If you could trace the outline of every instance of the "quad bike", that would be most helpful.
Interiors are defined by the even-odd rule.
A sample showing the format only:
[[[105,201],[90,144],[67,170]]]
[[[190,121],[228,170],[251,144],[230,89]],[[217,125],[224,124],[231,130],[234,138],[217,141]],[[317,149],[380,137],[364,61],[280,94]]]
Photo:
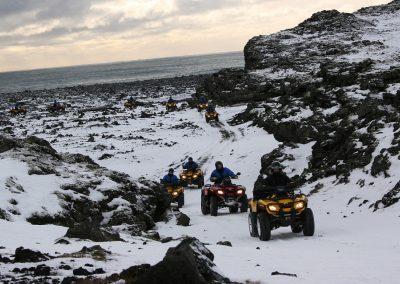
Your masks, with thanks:
[[[219,208],[224,207],[228,207],[230,213],[237,213],[240,207],[240,212],[247,212],[248,208],[248,202],[246,193],[246,188],[242,186],[238,185],[232,184],[231,178],[225,178],[221,184],[207,185],[204,186],[201,193],[201,210],[204,215],[211,214],[211,216],[217,216]]]
[[[183,170],[180,174],[180,179],[183,186],[188,186],[190,187],[194,185],[200,188],[204,186],[204,175],[200,168],[194,171],[190,170]]]
[[[199,103],[197,106],[198,111],[200,112],[207,109],[208,105],[208,103]]]
[[[250,235],[253,237],[259,237],[260,240],[267,241],[271,239],[271,230],[281,227],[291,226],[292,233],[298,233],[302,232],[306,236],[313,236],[315,230],[313,212],[308,206],[308,198],[303,194],[294,194],[293,189],[286,187],[275,187],[272,195],[268,197],[256,200],[253,199],[249,201],[250,211],[248,218]]]
[[[48,106],[47,109],[49,112],[64,112],[65,110],[65,106],[61,104],[53,105],[55,104]]]
[[[211,121],[214,121],[219,122],[219,114],[215,111],[211,112],[206,112],[205,114],[205,118],[207,123]]]
[[[181,185],[177,186],[167,185],[166,188],[169,194],[170,194],[172,204],[173,203],[177,203],[178,208],[181,208],[184,204],[184,189]]]
[[[134,109],[136,107],[134,102],[130,101],[126,101],[124,104],[124,107],[130,110]]]
[[[24,107],[21,107],[17,108],[13,108],[9,110],[9,112],[12,116],[21,115],[25,115],[27,113],[27,109]]]
[[[169,111],[173,111],[177,110],[177,104],[174,102],[168,102],[166,105],[166,110]]]

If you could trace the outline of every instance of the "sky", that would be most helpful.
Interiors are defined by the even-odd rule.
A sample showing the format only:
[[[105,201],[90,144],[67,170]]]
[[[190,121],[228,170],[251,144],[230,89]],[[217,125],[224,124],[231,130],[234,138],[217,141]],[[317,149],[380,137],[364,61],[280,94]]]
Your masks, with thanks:
[[[362,7],[387,3],[391,1],[385,0],[0,0],[0,72],[77,65],[199,54],[235,51],[240,51],[251,37],[262,34],[268,34],[293,27],[310,16],[315,12],[328,9],[336,9],[343,12],[352,12]]]

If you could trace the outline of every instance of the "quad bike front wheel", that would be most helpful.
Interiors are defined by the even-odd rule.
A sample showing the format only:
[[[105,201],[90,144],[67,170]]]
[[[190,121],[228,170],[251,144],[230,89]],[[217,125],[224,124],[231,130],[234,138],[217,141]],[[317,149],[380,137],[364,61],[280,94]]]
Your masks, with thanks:
[[[184,203],[184,193],[181,193],[179,197],[177,198],[178,208],[179,208],[183,207]]]
[[[314,218],[312,210],[310,208],[306,208],[303,214],[303,234],[306,236],[313,236],[314,234],[315,229]]]
[[[242,197],[240,201],[240,212],[243,213],[247,212],[248,210],[248,204],[247,195],[246,195],[242,196]]]
[[[271,237],[271,227],[270,220],[268,216],[265,212],[260,212],[262,213],[258,213],[257,218],[257,227],[259,235],[259,239],[262,241],[269,241]]]
[[[205,196],[204,195],[203,193],[201,196],[201,210],[203,215],[207,215],[210,214],[210,206],[207,201]]]
[[[210,212],[211,216],[217,216],[218,212],[218,197],[214,196],[211,196],[210,199]]]
[[[259,237],[258,229],[257,224],[257,213],[251,212],[250,212],[248,216],[248,221],[250,236],[253,237]]]

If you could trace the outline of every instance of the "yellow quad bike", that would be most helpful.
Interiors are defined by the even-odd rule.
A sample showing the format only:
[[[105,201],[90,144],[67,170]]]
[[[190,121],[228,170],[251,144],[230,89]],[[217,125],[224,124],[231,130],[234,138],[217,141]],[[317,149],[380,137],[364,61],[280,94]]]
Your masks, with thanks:
[[[24,107],[21,107],[17,108],[13,108],[9,110],[9,112],[12,116],[21,115],[25,115],[27,113],[27,109]]]
[[[180,208],[184,205],[184,190],[183,186],[180,185],[178,186],[167,185],[166,188],[171,197],[171,202],[173,203],[177,203],[179,209]]]
[[[271,230],[281,227],[291,226],[292,233],[298,233],[302,232],[306,236],[313,236],[315,230],[314,219],[312,210],[308,206],[308,198],[303,194],[292,194],[293,189],[289,189],[288,187],[276,187],[273,194],[269,197],[256,200],[253,199],[249,201],[250,212],[248,218],[250,235],[253,237],[259,237],[260,240],[267,241],[271,239]]]
[[[219,114],[215,111],[211,112],[206,112],[205,115],[206,122],[209,123],[210,121],[214,121],[219,122]]]
[[[196,169],[198,170],[183,170],[180,174],[180,179],[183,186],[189,186],[189,187],[193,186],[197,186],[198,188],[202,188],[204,185],[204,175],[201,169]]]
[[[166,105],[166,110],[169,111],[173,111],[177,110],[177,106],[176,102],[167,102]]]
[[[124,104],[124,107],[130,110],[134,109],[136,106],[134,102],[130,101],[126,101]]]
[[[198,111],[200,112],[207,109],[208,105],[208,103],[199,103],[197,106]]]

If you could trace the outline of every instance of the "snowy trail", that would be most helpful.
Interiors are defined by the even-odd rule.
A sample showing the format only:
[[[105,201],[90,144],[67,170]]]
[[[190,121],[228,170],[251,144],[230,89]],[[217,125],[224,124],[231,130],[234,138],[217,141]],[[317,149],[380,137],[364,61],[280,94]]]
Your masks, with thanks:
[[[341,187],[329,185],[310,197],[310,206],[314,211],[316,222],[316,234],[311,237],[291,233],[289,228],[283,228],[273,231],[271,242],[262,242],[256,238],[251,238],[248,233],[247,214],[229,214],[227,209],[221,209],[218,217],[202,216],[200,208],[200,190],[185,190],[185,205],[181,210],[191,218],[191,227],[176,226],[173,222],[157,224],[157,229],[161,236],[178,238],[187,235],[197,237],[206,244],[215,255],[215,262],[221,272],[232,280],[242,282],[249,280],[273,283],[398,283],[398,261],[400,257],[400,241],[394,227],[399,225],[398,213],[392,208],[373,213],[369,209],[355,205],[345,206],[349,198],[357,194],[352,184]],[[207,181],[216,161],[220,160],[233,171],[242,173],[237,183],[246,186],[250,198],[254,182],[259,174],[261,156],[277,147],[278,142],[263,130],[248,125],[230,126],[225,122],[243,110],[245,105],[218,109],[222,123],[218,126],[207,124],[202,114],[192,109],[146,118],[132,117],[123,111],[112,118],[120,123],[112,127],[104,127],[95,122],[89,127],[76,127],[71,118],[57,118],[65,120],[65,128],[60,131],[65,136],[52,143],[57,150],[82,153],[90,156],[102,166],[128,173],[134,177],[145,176],[156,181],[164,175],[169,167],[174,167],[179,172],[182,161],[191,156],[201,164]],[[131,243],[116,242],[99,244],[116,253],[115,258],[105,264],[96,265],[118,273],[123,268],[142,263],[154,264],[161,260],[169,247],[177,245],[177,241],[164,244],[153,241],[144,246],[141,239],[133,238]],[[65,228],[49,226],[45,237],[39,242],[33,242],[28,235],[20,235],[16,240],[0,232],[9,253],[18,246],[26,243],[37,249],[52,252],[72,252],[91,242],[77,241],[66,247],[54,244],[54,240],[64,235]],[[292,151],[296,160],[290,168],[300,168],[291,174],[301,172],[312,145],[307,144]],[[297,274],[298,278],[286,276],[270,276],[273,271]],[[31,129],[41,129],[44,120],[36,120]],[[56,137],[47,132],[38,135],[50,141]],[[112,158],[103,160],[97,159],[104,153],[114,154]],[[218,241],[231,241],[232,247],[217,245]],[[22,223],[12,229],[23,230],[31,225]],[[158,114],[164,109],[157,105],[151,110]],[[88,133],[94,134],[95,142],[88,142]],[[9,222],[1,222],[2,228],[11,228]],[[145,108],[137,108],[133,113],[137,116]],[[83,259],[74,264],[81,265],[89,260]],[[44,234],[35,226],[35,235]],[[311,184],[302,190],[309,192],[312,188]],[[106,150],[97,150],[100,144]],[[135,139],[124,139],[131,136]]]

